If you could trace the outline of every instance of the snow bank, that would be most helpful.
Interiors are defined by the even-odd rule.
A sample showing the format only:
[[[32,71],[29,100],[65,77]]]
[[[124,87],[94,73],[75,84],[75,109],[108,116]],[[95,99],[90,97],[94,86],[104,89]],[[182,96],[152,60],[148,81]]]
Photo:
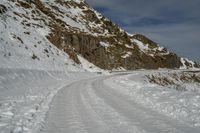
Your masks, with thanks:
[[[163,87],[155,84],[149,83],[145,81],[146,79],[144,75],[149,74],[153,74],[156,72],[154,71],[137,71],[130,75],[124,75],[105,80],[105,84],[119,92],[123,95],[127,95],[127,98],[132,101],[137,102],[137,103],[152,109],[164,115],[166,115],[174,119],[176,119],[188,125],[195,126],[199,128],[200,126],[200,96],[199,94],[200,90],[200,86],[191,83],[186,86],[186,90],[182,91],[178,90],[172,86]]]
[[[0,89],[1,93],[0,94],[0,132],[11,132],[15,133],[24,132],[22,133],[31,132],[38,132],[44,121],[46,113],[49,109],[49,106],[54,96],[57,92],[59,90],[63,87],[73,82],[73,81],[82,79],[93,75],[89,73],[82,73],[58,71],[31,70],[23,69],[6,69],[0,68]]]

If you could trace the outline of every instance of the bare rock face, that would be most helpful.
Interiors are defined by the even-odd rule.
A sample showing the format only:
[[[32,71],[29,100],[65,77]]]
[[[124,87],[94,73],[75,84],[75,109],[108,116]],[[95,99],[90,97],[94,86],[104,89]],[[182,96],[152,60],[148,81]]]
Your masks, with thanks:
[[[186,68],[190,68],[199,67],[197,63],[179,57],[175,54],[170,52],[165,48],[160,46],[156,43],[144,36],[139,34],[134,35],[130,35],[126,32],[97,12],[93,9],[83,0],[36,0],[32,1],[16,0],[7,0],[27,12],[25,14],[16,11],[14,14],[19,17],[27,19],[21,23],[29,27],[33,26],[43,28],[44,26],[49,28],[49,34],[45,36],[50,42],[60,49],[64,51],[77,63],[81,63],[78,58],[78,55],[82,56],[90,62],[103,69],[107,69],[109,70],[123,68],[128,70],[139,69],[148,69],[169,68],[173,69],[182,67]],[[0,12],[2,8],[0,5]]]
[[[136,34],[138,35],[131,36],[107,19],[94,11],[94,10],[90,8],[88,4],[83,1],[79,3],[70,1],[71,2],[64,2],[58,1],[61,5],[70,7],[72,4],[74,8],[78,8],[83,9],[82,12],[85,15],[81,15],[82,19],[87,23],[83,24],[88,28],[89,32],[83,32],[79,30],[76,32],[70,33],[67,29],[60,31],[52,32],[48,38],[54,44],[62,49],[64,49],[69,55],[73,54],[72,59],[79,63],[76,55],[81,55],[90,62],[103,69],[114,69],[123,68],[128,70],[139,69],[143,68],[146,69],[171,68],[172,69],[179,68],[183,65],[180,57],[173,53],[168,52],[166,48],[161,47],[156,43],[142,35]],[[191,67],[198,66],[195,62],[192,66],[192,64],[188,62],[187,66]],[[61,43],[56,43],[52,40],[55,40],[54,37],[59,38]],[[92,28],[91,23],[95,24]],[[64,38],[60,39],[61,35]],[[95,25],[101,25],[98,27]],[[57,37],[55,36],[60,35]],[[107,44],[105,45],[101,44]]]
[[[2,14],[6,12],[7,10],[7,9],[4,5],[0,4],[0,14]]]

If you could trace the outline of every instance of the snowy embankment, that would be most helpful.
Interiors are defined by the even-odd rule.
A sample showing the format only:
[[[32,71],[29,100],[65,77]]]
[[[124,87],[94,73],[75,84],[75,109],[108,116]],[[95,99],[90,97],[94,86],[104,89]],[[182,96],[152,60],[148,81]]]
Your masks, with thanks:
[[[75,81],[92,76],[95,74],[76,72],[52,71],[37,70],[17,69],[6,69],[0,68],[0,92],[1,90],[0,97],[0,132],[36,132],[40,129],[44,122],[45,116],[49,108],[50,103],[58,90],[67,85]]]
[[[181,76],[179,78],[175,77],[176,81],[174,81],[174,86],[173,84],[165,86],[157,85],[159,84],[150,83],[148,80],[147,75],[158,75],[164,79],[169,81],[173,78],[169,75],[177,75],[181,73],[181,71],[172,71],[172,74],[168,71],[136,71],[129,75],[124,75],[110,78],[104,81],[104,83],[121,94],[126,96],[128,99],[153,110],[159,113],[167,116],[177,120],[187,125],[194,127],[200,128],[200,83],[187,80],[190,82],[181,81]],[[190,75],[194,78],[195,72],[186,72],[182,72],[187,74],[184,75]],[[200,75],[199,71],[196,75]],[[185,77],[186,80],[189,77]]]

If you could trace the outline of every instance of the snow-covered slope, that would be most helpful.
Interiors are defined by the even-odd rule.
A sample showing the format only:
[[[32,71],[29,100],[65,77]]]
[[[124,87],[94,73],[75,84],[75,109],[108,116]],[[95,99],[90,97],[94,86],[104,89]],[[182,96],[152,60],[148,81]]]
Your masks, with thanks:
[[[197,63],[184,59],[184,60],[143,36],[138,34],[131,36],[133,35],[128,34],[89,6],[84,0],[7,0],[0,0],[0,55],[1,67],[9,67],[44,69],[54,69],[81,70],[79,64],[81,63],[78,57],[80,55],[93,64],[103,69],[133,69],[144,68],[148,69],[165,68],[191,68],[198,67]]]
[[[6,6],[6,11],[0,14],[0,67],[7,68],[22,68],[35,69],[58,70],[66,70],[73,71],[80,70],[80,67],[71,60],[67,54],[56,47],[51,43],[50,43],[46,37],[49,33],[50,30],[47,24],[46,24],[41,20],[31,18],[31,10],[27,10],[21,6],[16,4],[18,3],[7,0],[0,0],[0,5]],[[27,14],[27,17],[24,16]],[[42,15],[39,17],[43,17]]]

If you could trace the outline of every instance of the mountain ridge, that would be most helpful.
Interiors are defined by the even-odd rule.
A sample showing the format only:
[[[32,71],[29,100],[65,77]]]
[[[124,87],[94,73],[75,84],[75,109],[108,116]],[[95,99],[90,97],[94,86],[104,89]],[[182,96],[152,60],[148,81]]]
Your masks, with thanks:
[[[69,60],[72,59],[69,64],[67,61],[63,64],[59,57],[54,57],[54,62],[58,59],[64,68],[66,63],[79,68],[82,64],[78,57],[81,56],[93,64],[102,69],[110,70],[117,69],[133,70],[136,69],[153,69],[164,68],[177,69],[181,68],[185,69],[192,68],[197,68],[200,66],[196,63],[184,58],[182,58],[173,53],[169,52],[166,48],[160,46],[143,35],[138,34],[130,35],[125,31],[89,6],[85,0],[18,0],[4,0],[0,2],[0,11],[1,21],[11,29],[1,28],[1,34],[8,36],[12,36],[12,39],[20,45],[25,45],[25,49],[29,50],[30,46],[33,54],[32,59],[40,61],[43,57],[37,57],[41,53],[36,50],[38,54],[37,56],[32,49],[36,44],[39,45],[44,42],[43,54],[44,52],[49,59],[57,53],[51,52],[50,53],[52,45],[56,46],[55,50],[64,52],[65,56],[61,57],[65,60]],[[18,29],[17,27],[18,35],[11,30],[14,23],[18,23]],[[36,39],[38,33],[40,36],[40,40],[34,42]],[[27,44],[30,37],[33,41],[32,44]],[[7,48],[6,44],[2,43],[8,52],[11,47]],[[10,39],[4,40],[10,43]],[[33,38],[32,32],[36,35]],[[5,29],[9,32],[4,33]],[[44,46],[48,44],[48,47]],[[9,55],[9,52],[5,53]],[[20,32],[24,34],[19,34]]]

